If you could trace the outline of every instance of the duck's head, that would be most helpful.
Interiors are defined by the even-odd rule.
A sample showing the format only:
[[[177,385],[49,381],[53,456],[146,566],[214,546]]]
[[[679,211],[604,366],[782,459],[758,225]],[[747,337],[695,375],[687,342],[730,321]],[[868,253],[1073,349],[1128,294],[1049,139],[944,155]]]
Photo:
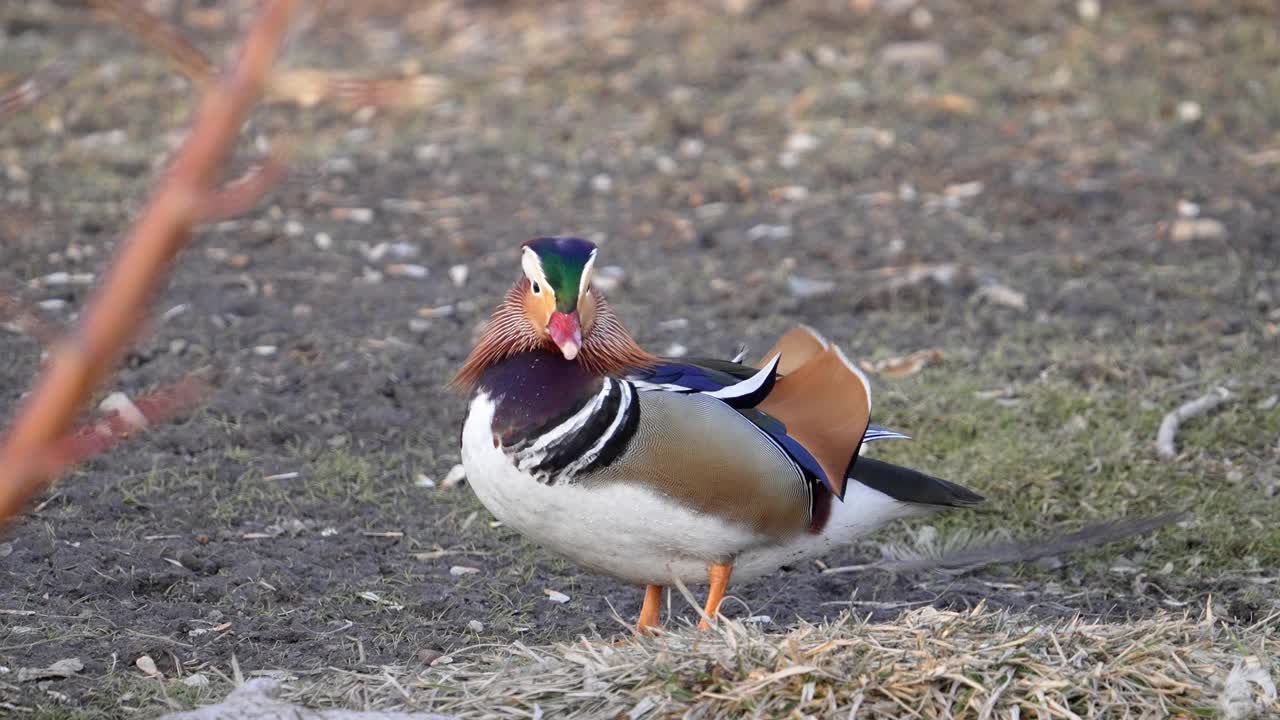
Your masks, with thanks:
[[[567,360],[574,360],[583,346],[584,336],[589,336],[595,320],[596,304],[591,288],[591,276],[598,248],[587,240],[569,237],[542,237],[527,242],[523,245],[521,262],[524,278],[516,287],[523,287],[523,306],[531,328],[542,338],[551,340]]]
[[[454,385],[473,386],[486,369],[515,354],[532,351],[552,352],[597,374],[613,374],[654,363],[655,359],[636,344],[591,281],[598,248],[594,243],[575,237],[542,237],[525,242],[521,247],[521,275],[491,317],[474,349],[454,379]]]

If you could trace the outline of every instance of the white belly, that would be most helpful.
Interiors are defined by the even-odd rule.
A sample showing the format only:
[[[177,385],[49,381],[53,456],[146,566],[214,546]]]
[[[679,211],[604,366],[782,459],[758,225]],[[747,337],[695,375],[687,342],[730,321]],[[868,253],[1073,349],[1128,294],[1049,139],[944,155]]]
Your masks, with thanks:
[[[505,453],[494,445],[490,428],[495,405],[482,394],[473,401],[463,430],[462,457],[469,485],[494,517],[541,545],[591,569],[636,584],[669,584],[675,577],[686,583],[704,583],[709,563],[732,561],[734,580],[748,580],[777,570],[781,566],[815,556],[904,514],[901,503],[855,482],[843,503],[837,501],[826,530],[820,535],[805,534],[783,545],[771,544],[766,537],[716,516],[692,510],[641,485],[618,482],[595,485],[544,485],[514,467]]]

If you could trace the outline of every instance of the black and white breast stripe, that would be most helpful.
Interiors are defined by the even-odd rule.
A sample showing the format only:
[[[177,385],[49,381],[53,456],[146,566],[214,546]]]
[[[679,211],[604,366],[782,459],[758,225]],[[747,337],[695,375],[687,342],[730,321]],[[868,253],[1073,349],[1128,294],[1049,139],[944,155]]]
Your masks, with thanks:
[[[638,427],[640,410],[637,391],[631,383],[605,376],[599,392],[585,401],[579,409],[567,418],[542,430],[527,440],[506,449],[516,467],[544,484],[572,482],[578,477],[611,464],[625,449]]]

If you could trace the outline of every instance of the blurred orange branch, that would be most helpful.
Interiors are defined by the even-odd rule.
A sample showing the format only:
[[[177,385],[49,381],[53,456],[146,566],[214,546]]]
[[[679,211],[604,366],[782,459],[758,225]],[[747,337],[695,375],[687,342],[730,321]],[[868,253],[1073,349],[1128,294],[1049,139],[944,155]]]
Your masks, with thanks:
[[[208,89],[196,113],[191,132],[119,250],[101,286],[95,292],[76,332],[56,345],[33,392],[25,402],[0,451],[0,523],[15,515],[30,497],[40,490],[58,467],[56,453],[83,403],[114,367],[121,353],[140,329],[148,300],[162,281],[166,269],[189,238],[192,225],[200,219],[212,191],[215,176],[227,156],[247,114],[262,93],[264,83],[297,4],[295,0],[270,0],[249,29],[235,69]]]

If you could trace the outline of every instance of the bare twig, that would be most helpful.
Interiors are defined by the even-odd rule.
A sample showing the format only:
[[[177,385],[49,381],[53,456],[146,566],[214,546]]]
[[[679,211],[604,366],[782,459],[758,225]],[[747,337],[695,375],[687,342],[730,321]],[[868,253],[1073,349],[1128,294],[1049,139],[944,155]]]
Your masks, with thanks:
[[[184,74],[197,85],[206,85],[217,74],[217,67],[207,55],[184,36],[178,28],[162,19],[149,13],[138,4],[127,0],[90,0],[91,4],[113,17],[116,22],[152,49],[173,61]]]
[[[61,333],[59,325],[47,319],[44,315],[16,296],[0,291],[0,326],[8,326],[21,333],[30,337],[43,345],[50,345]]]
[[[53,453],[89,394],[104,379],[141,326],[146,305],[160,283],[168,266],[185,243],[244,119],[262,92],[263,84],[297,4],[296,0],[273,0],[265,5],[248,32],[235,70],[208,89],[196,113],[191,132],[175,158],[169,173],[153,194],[117,255],[101,286],[95,292],[76,333],[56,346],[35,388],[24,405],[0,452],[0,523],[9,518],[49,480],[51,470],[57,466]]]
[[[202,222],[213,223],[239,216],[252,209],[269,191],[275,187],[288,172],[288,167],[282,154],[271,154],[264,162],[254,166],[242,176],[226,184],[221,188],[207,197],[199,213]]]
[[[17,87],[0,95],[0,116],[12,113],[29,106],[67,82],[71,76],[71,67],[67,62],[57,61],[36,71]]]
[[[443,93],[446,83],[442,78],[428,75],[405,77],[363,78],[350,77],[328,70],[300,68],[284,70],[274,69],[267,76],[264,94],[268,99],[287,102],[306,107],[324,102],[351,109],[367,106],[398,108],[417,108],[431,103]],[[174,25],[148,12],[136,2],[129,0],[90,0],[93,4],[114,18],[121,27],[137,37],[147,46],[173,61],[185,75],[198,85],[207,84],[217,71],[214,63]]]
[[[1208,412],[1225,402],[1232,396],[1226,388],[1218,387],[1208,394],[1195,400],[1186,403],[1164,417],[1158,431],[1156,441],[1156,450],[1160,457],[1167,460],[1172,459],[1177,455],[1175,444],[1175,436],[1182,422]]]

